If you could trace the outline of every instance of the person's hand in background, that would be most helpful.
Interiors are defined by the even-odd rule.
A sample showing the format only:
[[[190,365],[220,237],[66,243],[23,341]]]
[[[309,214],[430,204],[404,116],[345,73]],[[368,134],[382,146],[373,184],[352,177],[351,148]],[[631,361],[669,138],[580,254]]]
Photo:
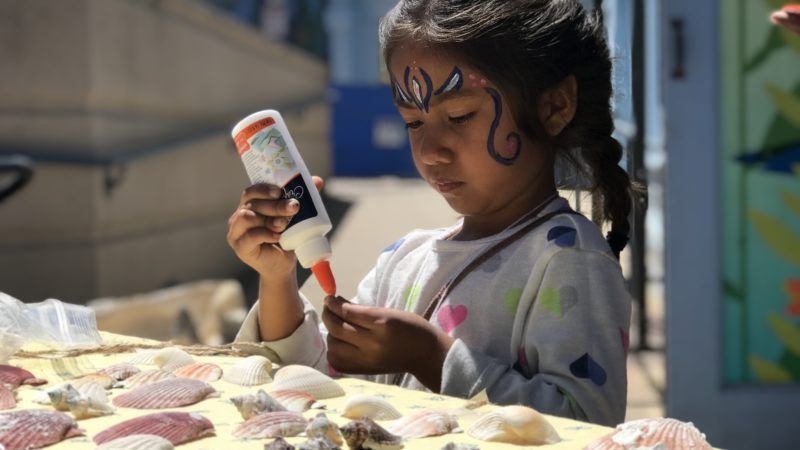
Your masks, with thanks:
[[[790,4],[788,5],[784,5],[781,10],[773,12],[770,17],[770,20],[775,24],[783,27],[799,35],[800,35],[800,4]]]

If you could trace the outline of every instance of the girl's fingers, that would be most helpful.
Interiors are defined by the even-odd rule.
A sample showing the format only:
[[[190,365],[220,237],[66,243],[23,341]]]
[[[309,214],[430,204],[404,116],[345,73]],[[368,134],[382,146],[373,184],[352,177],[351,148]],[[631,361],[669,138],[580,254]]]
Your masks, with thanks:
[[[293,217],[299,210],[299,203],[296,199],[280,200],[259,200],[255,199],[245,203],[244,207],[265,216],[274,217]]]
[[[347,322],[333,312],[329,308],[325,307],[322,313],[322,320],[331,336],[357,347],[360,341],[364,339],[365,329]]]
[[[352,373],[358,373],[359,371],[355,363],[362,359],[358,348],[347,342],[339,339],[329,333],[327,337],[327,358],[330,365],[337,370],[341,372]]]
[[[251,252],[258,248],[264,244],[277,244],[281,235],[272,232],[264,228],[252,228],[242,235],[238,240],[234,241],[232,246],[235,251],[240,252],[240,251]]]
[[[352,303],[341,297],[334,297],[330,296],[325,298],[324,303],[325,307],[329,309],[334,314],[344,321],[351,324],[368,330],[374,328],[375,322],[381,318],[381,314],[386,313],[380,308],[375,308]]]
[[[255,200],[279,200],[282,196],[282,189],[277,186],[266,184],[255,184],[246,188],[242,194],[240,201],[240,205],[244,205],[248,202]]]

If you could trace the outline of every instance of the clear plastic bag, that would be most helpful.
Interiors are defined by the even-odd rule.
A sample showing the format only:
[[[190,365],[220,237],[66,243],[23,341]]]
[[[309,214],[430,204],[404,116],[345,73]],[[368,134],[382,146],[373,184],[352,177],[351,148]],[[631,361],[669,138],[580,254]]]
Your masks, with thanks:
[[[3,333],[0,338],[5,349],[7,340],[9,346],[13,346],[16,342],[21,340],[23,344],[29,342],[38,342],[59,347],[76,347],[95,346],[101,343],[102,339],[97,329],[95,314],[93,310],[84,306],[66,303],[52,298],[39,303],[26,304],[0,291],[0,329]],[[11,354],[17,351],[18,346]]]

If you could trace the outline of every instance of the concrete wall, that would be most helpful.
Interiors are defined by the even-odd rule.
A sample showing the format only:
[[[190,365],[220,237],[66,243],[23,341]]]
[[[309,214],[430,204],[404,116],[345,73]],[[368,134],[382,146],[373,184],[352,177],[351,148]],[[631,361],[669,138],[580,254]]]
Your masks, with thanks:
[[[258,33],[204,5],[186,0],[76,0],[55,2],[46,0],[0,0],[0,154],[23,153],[34,157],[36,165],[33,182],[0,205],[0,289],[28,302],[51,296],[72,301],[151,290],[174,282],[234,276],[244,269],[225,242],[226,222],[248,180],[228,133],[234,123],[254,110],[269,108],[281,109],[310,170],[325,177],[330,171],[326,68],[321,62],[282,44],[268,42]]]

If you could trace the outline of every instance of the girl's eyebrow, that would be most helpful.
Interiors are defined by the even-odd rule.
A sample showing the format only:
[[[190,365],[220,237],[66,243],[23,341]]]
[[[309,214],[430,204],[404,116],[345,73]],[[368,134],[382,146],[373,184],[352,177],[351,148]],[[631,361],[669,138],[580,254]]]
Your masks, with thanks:
[[[470,88],[446,92],[442,94],[434,96],[431,100],[430,105],[433,106],[437,104],[455,99],[475,97],[479,94],[478,90]],[[394,102],[398,108],[411,109],[418,109],[417,105],[413,103],[405,102],[399,99]]]

